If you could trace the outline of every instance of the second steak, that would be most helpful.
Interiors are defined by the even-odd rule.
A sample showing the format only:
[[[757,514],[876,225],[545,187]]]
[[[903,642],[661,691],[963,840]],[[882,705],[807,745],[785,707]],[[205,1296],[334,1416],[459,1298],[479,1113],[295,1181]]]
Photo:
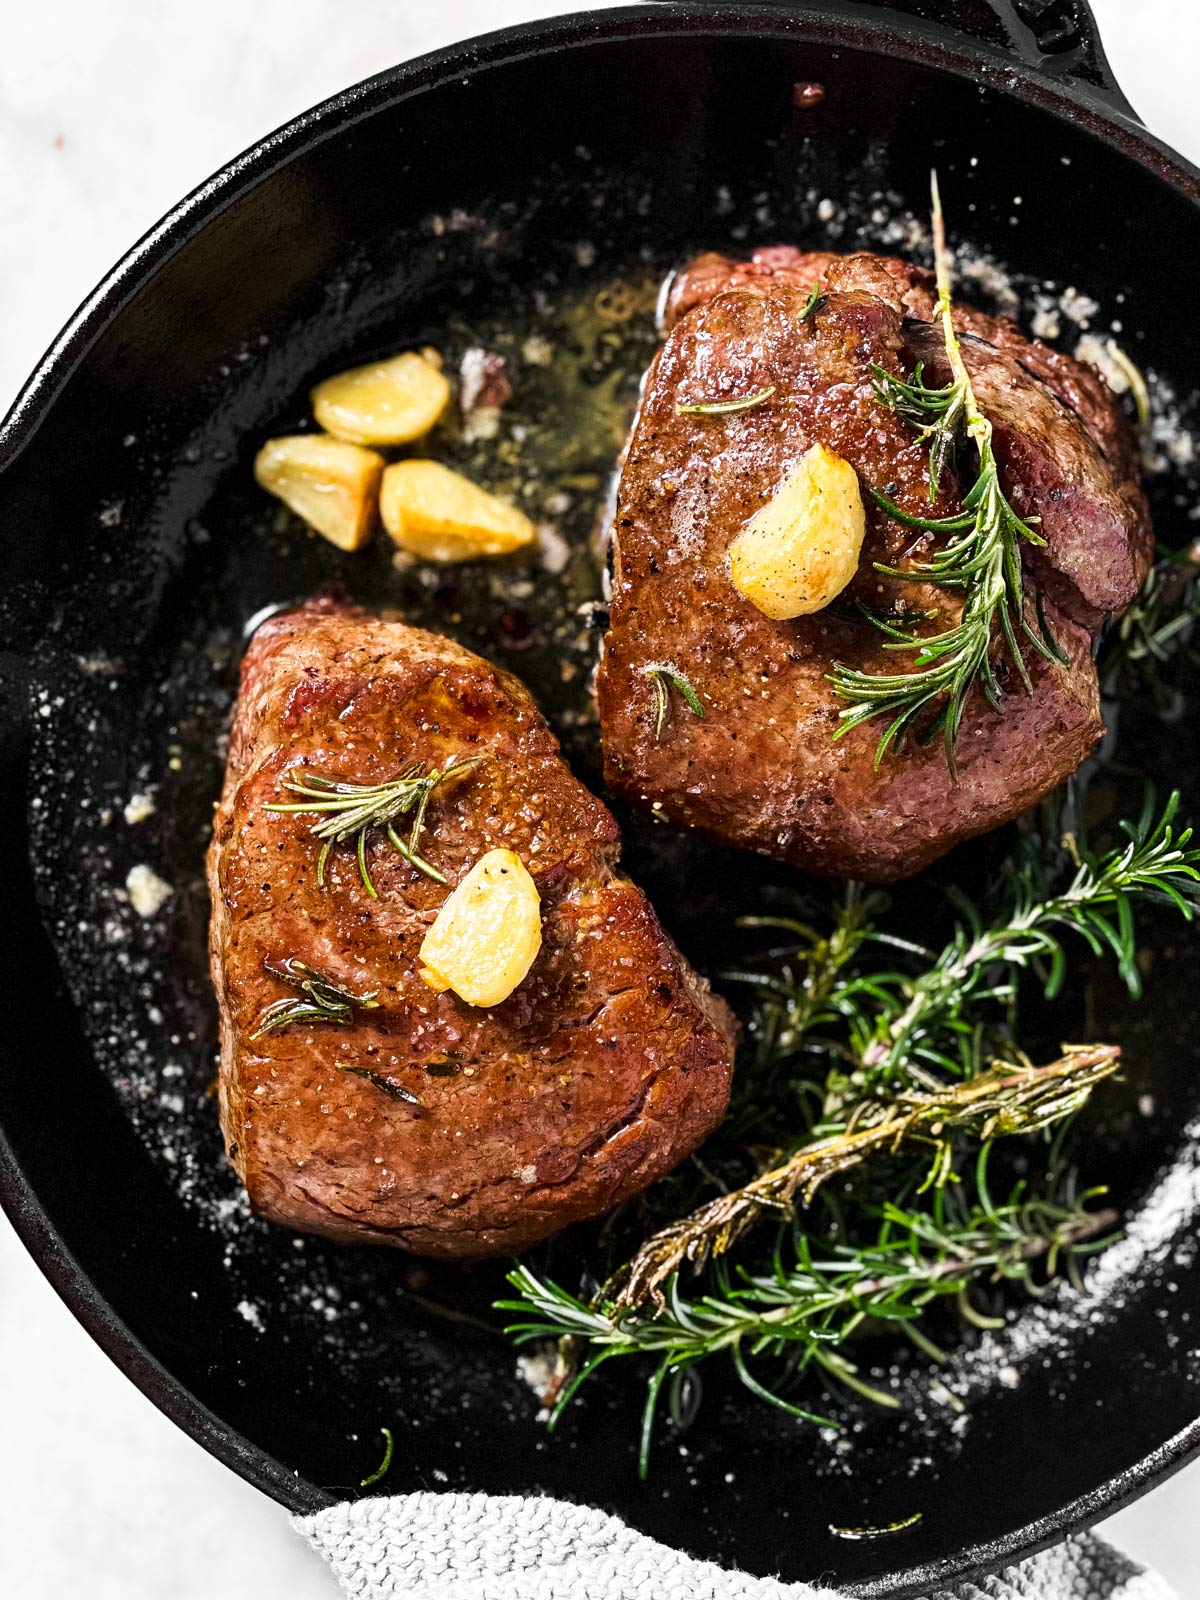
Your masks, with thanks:
[[[615,789],[666,818],[823,874],[887,881],[916,872],[957,842],[1017,816],[1075,769],[1102,735],[1091,637],[1103,613],[1128,603],[1147,567],[1152,543],[1128,425],[1099,379],[998,320],[962,313],[963,351],[984,408],[992,416],[1003,484],[1020,514],[1041,520],[1047,548],[1024,553],[1050,629],[1067,660],[1061,665],[1024,651],[1033,691],[1027,695],[1002,649],[994,657],[1005,709],[1001,717],[971,690],[955,750],[957,779],[938,738],[874,759],[883,724],[874,721],[836,739],[844,706],[828,676],[835,663],[878,676],[912,669],[869,616],[870,612],[931,635],[956,624],[955,594],[879,573],[874,563],[902,566],[929,553],[911,531],[872,505],[867,491],[878,487],[910,516],[943,517],[961,506],[952,472],[931,505],[926,448],[913,429],[879,401],[872,366],[906,379],[923,358],[932,382],[944,382],[926,274],[899,261],[866,255],[837,258],[774,249],[743,263],[705,256],[678,278],[667,308],[675,323],[649,372],[623,469],[615,518],[613,600],[598,685],[607,779]],[[811,615],[774,622],[733,587],[728,546],[814,442],[837,454],[855,468],[867,507],[867,533],[857,575],[837,602]],[[704,716],[675,694],[663,716],[662,667],[687,678]],[[679,403],[766,396],[745,410],[696,414]],[[808,294],[819,273],[825,291],[812,311]]]

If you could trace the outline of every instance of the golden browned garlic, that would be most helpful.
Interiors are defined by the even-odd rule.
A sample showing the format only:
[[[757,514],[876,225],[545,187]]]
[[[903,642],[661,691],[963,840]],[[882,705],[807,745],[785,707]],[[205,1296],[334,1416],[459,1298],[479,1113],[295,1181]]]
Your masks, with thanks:
[[[866,528],[864,507],[856,473],[848,462],[817,442],[789,472],[771,498],[736,535],[729,548],[730,574],[734,587],[770,619],[783,620],[818,611],[829,604],[849,583],[857,569]]]
[[[452,563],[504,555],[534,542],[536,527],[523,512],[440,463],[427,460],[405,460],[389,465],[383,475],[380,493],[380,513],[387,532],[398,546],[419,558],[437,562]]]
[[[429,431],[441,416],[450,398],[450,386],[437,361],[426,354],[409,351],[392,358],[345,371],[319,383],[311,392],[312,411],[319,425],[337,437],[357,444],[398,445],[416,440]]]
[[[343,550],[357,550],[368,540],[374,523],[378,486],[385,461],[378,453],[323,434],[282,436],[266,442],[257,454],[254,465],[255,477],[260,486],[280,499],[316,531]]]
[[[533,880],[520,857],[508,849],[493,849],[480,858],[446,900],[426,935],[419,952],[421,978],[438,993],[450,989],[471,1006],[486,1007],[497,1005],[511,994],[525,978],[541,946],[540,898]]]

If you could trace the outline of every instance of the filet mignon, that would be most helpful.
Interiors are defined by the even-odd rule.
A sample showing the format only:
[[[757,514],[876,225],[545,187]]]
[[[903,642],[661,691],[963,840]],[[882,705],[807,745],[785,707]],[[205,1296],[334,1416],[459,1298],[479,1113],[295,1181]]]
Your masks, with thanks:
[[[1014,325],[966,308],[955,314],[980,407],[991,417],[1003,485],[1018,513],[1039,517],[1047,547],[1023,552],[1032,590],[1041,591],[1051,632],[1069,659],[1063,667],[1025,651],[1033,692],[1027,696],[1002,651],[994,654],[1005,693],[1002,717],[972,690],[956,746],[956,778],[937,739],[874,759],[882,725],[870,722],[834,740],[844,705],[826,676],[835,662],[875,674],[909,670],[864,613],[926,614],[929,633],[954,624],[959,610],[953,594],[875,572],[873,562],[903,565],[933,546],[874,507],[865,491],[879,487],[912,516],[944,516],[960,508],[959,486],[950,472],[930,505],[925,445],[874,393],[871,365],[907,379],[921,359],[932,384],[947,379],[930,274],[891,257],[813,255],[776,247],[741,263],[706,255],[675,278],[667,302],[668,337],[651,366],[624,462],[613,529],[613,598],[598,686],[607,779],[614,789],[675,822],[795,863],[811,872],[885,881],[913,874],[959,841],[1015,817],[1073,771],[1103,733],[1090,644],[1103,615],[1128,603],[1149,566],[1153,543],[1131,427],[1097,374],[1024,336]],[[856,578],[832,607],[787,622],[770,621],[734,588],[728,575],[728,544],[815,441],[845,458],[857,471],[868,508],[868,529]],[[646,669],[664,661],[687,678],[705,707],[702,720],[678,702],[661,726]],[[747,410],[717,415],[680,414],[676,402],[753,395],[773,385],[772,395]],[[818,277],[823,295],[807,318],[801,316]]]
[[[261,626],[245,655],[227,774],[209,854],[212,968],[221,1022],[220,1110],[228,1151],[259,1215],[340,1240],[380,1241],[433,1257],[478,1257],[512,1252],[636,1193],[689,1153],[724,1115],[736,1027],[727,1008],[689,968],[641,892],[616,872],[619,836],[611,813],[571,776],[533,699],[514,678],[444,638],[331,603],[317,602]],[[501,1004],[480,1010],[432,989],[418,975],[419,944],[450,889],[484,852],[499,846],[517,852],[535,880],[542,902],[542,948],[524,982]],[[386,781],[413,760],[437,768],[453,756],[481,758],[465,776],[433,793],[420,849],[449,880],[441,885],[408,864],[378,827],[367,834],[368,891],[351,844],[332,849],[320,888],[313,816],[264,809],[294,798],[283,782],[308,773],[366,785]],[[259,1033],[267,1009],[295,995],[306,970],[372,1005],[353,1009],[348,1025],[309,1019]]]

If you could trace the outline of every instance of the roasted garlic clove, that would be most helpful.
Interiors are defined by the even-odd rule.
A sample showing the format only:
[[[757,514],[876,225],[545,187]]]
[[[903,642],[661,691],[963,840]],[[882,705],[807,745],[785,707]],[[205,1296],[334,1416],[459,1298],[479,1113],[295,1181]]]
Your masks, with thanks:
[[[438,421],[450,398],[451,388],[439,365],[425,353],[407,352],[390,359],[351,369],[323,381],[310,392],[315,421],[334,436],[357,444],[400,445],[421,438]]]
[[[520,857],[508,849],[493,849],[479,859],[443,904],[426,935],[419,953],[421,978],[438,993],[450,989],[471,1006],[491,1007],[506,999],[525,978],[541,946],[540,899],[535,884]]]
[[[783,620],[818,611],[829,604],[848,584],[857,570],[866,527],[865,511],[856,473],[847,461],[818,443],[813,445],[785,478],[772,497],[735,536],[729,548],[730,576],[735,588],[770,619]]]
[[[505,555],[536,540],[536,527],[523,512],[437,462],[426,460],[404,460],[386,467],[380,489],[380,513],[387,532],[397,545],[415,556],[436,562],[453,563]]]
[[[374,523],[379,483],[385,460],[376,452],[320,434],[277,437],[264,444],[255,458],[254,473],[260,486],[280,499],[316,531],[343,550],[357,550],[368,540]]]

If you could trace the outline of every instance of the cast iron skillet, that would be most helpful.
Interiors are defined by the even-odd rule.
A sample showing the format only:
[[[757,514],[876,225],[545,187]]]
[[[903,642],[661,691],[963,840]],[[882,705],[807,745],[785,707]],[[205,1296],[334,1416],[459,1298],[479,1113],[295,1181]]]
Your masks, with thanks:
[[[1082,286],[1112,314],[1126,293],[1130,349],[1186,390],[1200,304],[1183,286],[1200,250],[1197,173],[1142,129],[1109,74],[1083,0],[687,6],[583,15],[495,35],[381,74],[273,134],[182,203],[105,280],[52,347],[0,430],[2,874],[8,996],[0,1044],[0,1199],[46,1274],[98,1341],[157,1404],[223,1460],[290,1507],[310,1510],[346,1493],[376,1462],[379,1424],[396,1429],[398,1458],[385,1487],[545,1491],[607,1506],[657,1537],[754,1572],[833,1580],[863,1595],[909,1594],[1002,1564],[1114,1509],[1200,1450],[1196,1387],[1200,1275],[1186,1270],[1194,1224],[1195,1049],[1186,1026],[1200,965],[1185,939],[1159,961],[1146,999],[1125,1026],[1119,995],[1099,1022],[1122,1037],[1149,1116],[1127,1117],[1119,1095],[1108,1136],[1130,1232],[1083,1299],[1052,1299],[989,1348],[962,1356],[947,1384],[972,1394],[967,1420],[929,1403],[900,1418],[865,1412],[838,1446],[714,1385],[691,1432],[664,1440],[646,1486],[633,1473],[636,1389],[600,1389],[548,1443],[504,1344],[468,1323],[449,1323],[417,1299],[480,1308],[498,1280],[442,1270],[423,1283],[391,1253],[339,1251],[236,1220],[205,1090],[213,1068],[213,1008],[204,981],[200,863],[241,627],[258,608],[336,579],[370,599],[388,594],[388,571],[270,531],[247,479],[255,442],[299,418],[312,375],[464,318],[489,317],[548,276],[570,281],[586,239],[600,268],[669,261],[699,245],[823,237],[820,198],[850,196],[869,242],[873,187],[923,211],[931,157],[963,231],[1018,270]],[[718,959],[702,924],[720,921],[722,885],[763,882],[762,868],[708,862],[667,914],[698,961]],[[1126,759],[1200,802],[1196,740],[1185,718],[1163,740],[1143,716],[1122,747]],[[177,888],[163,919],[143,924],[113,895],[131,864],[148,858]],[[549,665],[510,630],[491,647],[557,709]],[[924,1519],[902,1536],[856,1544],[830,1536],[829,1525],[883,1524],[920,1508]],[[119,808],[148,773],[161,781],[157,817],[126,827]],[[632,862],[655,894],[673,887],[633,823]],[[454,628],[458,596],[434,594],[424,615]],[[1159,493],[1160,533],[1183,538],[1182,512]],[[823,83],[821,104],[797,109],[793,84]],[[989,859],[986,843],[954,858],[968,875]]]

